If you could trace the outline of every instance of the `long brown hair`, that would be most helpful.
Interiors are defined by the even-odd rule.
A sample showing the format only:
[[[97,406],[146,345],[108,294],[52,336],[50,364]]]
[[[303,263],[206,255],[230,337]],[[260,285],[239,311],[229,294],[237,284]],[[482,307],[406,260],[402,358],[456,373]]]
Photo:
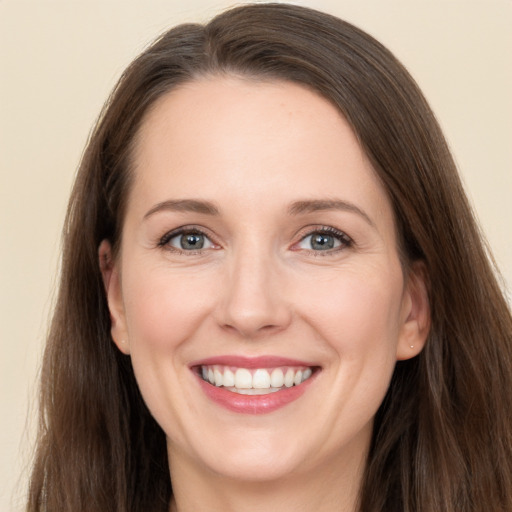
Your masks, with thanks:
[[[110,336],[110,321],[98,263],[97,248],[104,238],[117,247],[121,234],[125,201],[130,184],[130,149],[144,115],[157,99],[181,83],[203,76],[227,73],[262,79],[294,81],[318,92],[335,105],[348,120],[389,195],[395,211],[404,265],[422,259],[428,274],[432,326],[426,347],[417,358],[397,363],[389,390],[377,416],[359,503],[361,512],[481,512],[512,511],[512,318],[495,277],[495,269],[483,243],[440,128],[416,84],[390,52],[364,32],[336,18],[313,10],[282,4],[245,5],[222,13],[206,25],[180,25],[162,36],[127,68],[107,103],[85,150],[68,209],[64,230],[64,245],[60,289],[43,363],[40,428],[37,453],[31,481],[28,511],[154,512],[167,510],[172,493],[164,434],[149,413],[139,393],[129,359],[117,350]]]

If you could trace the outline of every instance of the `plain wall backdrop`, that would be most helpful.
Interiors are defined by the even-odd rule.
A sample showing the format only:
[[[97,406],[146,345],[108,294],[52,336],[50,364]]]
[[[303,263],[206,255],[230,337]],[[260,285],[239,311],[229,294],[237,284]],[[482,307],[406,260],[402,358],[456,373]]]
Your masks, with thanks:
[[[0,511],[22,511],[27,482],[27,469],[36,425],[37,377],[58,272],[59,240],[68,194],[87,136],[109,92],[126,65],[161,31],[182,21],[205,21],[234,2],[209,0],[138,0],[0,0],[0,425]],[[391,49],[415,77],[440,121],[453,152],[470,198],[510,290],[512,283],[512,95],[512,0],[320,0],[296,2],[330,12],[363,28]]]

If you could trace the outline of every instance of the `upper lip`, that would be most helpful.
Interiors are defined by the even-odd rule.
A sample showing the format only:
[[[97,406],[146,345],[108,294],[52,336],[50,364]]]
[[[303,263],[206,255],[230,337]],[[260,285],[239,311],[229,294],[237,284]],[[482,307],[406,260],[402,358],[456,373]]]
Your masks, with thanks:
[[[233,355],[220,355],[199,360],[190,364],[190,367],[220,365],[251,369],[262,368],[272,368],[284,366],[301,366],[308,367],[317,366],[317,365],[304,361],[285,357],[268,355],[252,357]]]

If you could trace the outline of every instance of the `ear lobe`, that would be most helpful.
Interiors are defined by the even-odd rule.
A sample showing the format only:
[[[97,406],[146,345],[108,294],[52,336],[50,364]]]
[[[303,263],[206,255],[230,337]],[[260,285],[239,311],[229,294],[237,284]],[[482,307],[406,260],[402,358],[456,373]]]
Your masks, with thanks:
[[[123,303],[119,270],[118,266],[113,257],[111,243],[107,240],[103,240],[100,245],[98,251],[99,264],[107,299],[111,321],[111,332],[112,338],[119,350],[125,354],[131,353],[127,342],[128,338],[127,334],[124,307]]]
[[[419,354],[424,347],[430,330],[431,318],[428,289],[428,276],[425,264],[421,261],[417,261],[412,264],[410,269],[402,303],[402,309],[403,319],[397,347],[397,360],[404,360],[409,359]]]

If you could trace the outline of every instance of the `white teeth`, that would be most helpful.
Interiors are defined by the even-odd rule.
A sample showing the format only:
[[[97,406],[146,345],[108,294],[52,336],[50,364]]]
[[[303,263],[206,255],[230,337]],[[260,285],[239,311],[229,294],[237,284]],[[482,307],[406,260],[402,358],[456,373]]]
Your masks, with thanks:
[[[277,368],[273,370],[270,378],[271,382],[271,387],[279,388],[283,386],[284,384],[284,378],[283,371],[279,368]]]
[[[256,389],[267,389],[271,387],[271,381],[270,376],[267,370],[261,369],[257,369],[252,378],[252,387]]]
[[[224,372],[223,385],[226,387],[234,387],[235,385],[235,377],[234,373],[231,370],[227,369]]]
[[[270,369],[263,368],[252,370],[241,368],[236,369],[217,365],[211,366],[206,365],[201,367],[200,372],[204,380],[217,387],[225,387],[231,391],[253,395],[270,393],[281,390],[284,387],[289,388],[293,386],[297,386],[312,376],[312,369],[308,367],[285,367]]]
[[[293,386],[295,374],[292,369],[288,369],[284,378],[284,384],[286,387],[290,387]]]
[[[252,376],[249,370],[241,368],[237,368],[235,375],[235,387],[239,389],[248,389],[252,388]]]
[[[215,384],[216,386],[220,386],[223,385],[223,375],[220,371],[219,369],[215,368],[214,371],[214,376]]]

